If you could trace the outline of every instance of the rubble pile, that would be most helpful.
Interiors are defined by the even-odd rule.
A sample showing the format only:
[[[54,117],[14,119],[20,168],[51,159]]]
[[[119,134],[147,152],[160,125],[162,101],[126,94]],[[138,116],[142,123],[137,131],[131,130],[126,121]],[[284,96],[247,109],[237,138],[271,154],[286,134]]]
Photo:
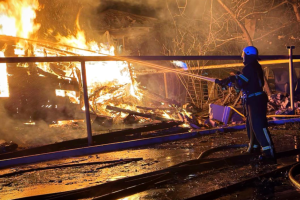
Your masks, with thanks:
[[[269,114],[282,115],[289,115],[293,114],[293,111],[291,109],[290,104],[290,100],[289,96],[285,95],[281,93],[276,93],[278,94],[274,94],[269,97],[268,108],[268,110]],[[300,110],[299,106],[300,100],[300,96],[298,95],[299,96],[295,96],[294,103],[295,110],[295,114],[300,114]]]

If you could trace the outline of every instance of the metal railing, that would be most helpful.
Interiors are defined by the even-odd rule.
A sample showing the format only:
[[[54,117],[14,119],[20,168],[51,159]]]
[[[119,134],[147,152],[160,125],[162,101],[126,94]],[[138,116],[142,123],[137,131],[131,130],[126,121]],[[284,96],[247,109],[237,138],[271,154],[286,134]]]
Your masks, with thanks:
[[[170,61],[177,60],[242,60],[241,56],[67,56],[63,57],[0,57],[0,63],[19,63],[42,62],[81,62],[82,83],[84,94],[84,100],[86,119],[88,145],[93,145],[92,137],[92,133],[89,107],[88,96],[87,83],[85,63],[92,61],[127,61],[133,63],[137,63],[141,64],[142,61],[151,61],[166,60]],[[293,59],[300,59],[300,55],[292,55],[293,46],[289,47],[289,55],[270,55],[258,56],[262,60],[268,60],[289,59],[289,74],[290,82],[293,83],[292,78],[293,80]],[[169,72],[173,72],[202,79],[207,79],[211,80],[212,78],[196,75],[188,72],[184,72],[171,68],[157,65],[153,65],[152,63],[142,62],[144,64],[147,66],[156,68],[160,67],[165,70]],[[293,92],[294,88],[293,84],[290,84],[291,97],[294,96]],[[294,109],[294,102],[292,98],[291,99],[291,105]]]

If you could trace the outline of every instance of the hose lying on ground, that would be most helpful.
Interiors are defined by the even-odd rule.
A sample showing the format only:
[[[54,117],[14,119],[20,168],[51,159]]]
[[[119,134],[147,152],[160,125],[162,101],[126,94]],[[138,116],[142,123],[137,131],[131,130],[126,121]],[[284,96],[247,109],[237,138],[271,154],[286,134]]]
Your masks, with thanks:
[[[206,157],[213,153],[224,150],[228,149],[237,148],[247,147],[249,145],[247,144],[235,144],[237,145],[232,145],[222,146],[210,149],[207,150],[201,153],[197,159],[201,159]]]

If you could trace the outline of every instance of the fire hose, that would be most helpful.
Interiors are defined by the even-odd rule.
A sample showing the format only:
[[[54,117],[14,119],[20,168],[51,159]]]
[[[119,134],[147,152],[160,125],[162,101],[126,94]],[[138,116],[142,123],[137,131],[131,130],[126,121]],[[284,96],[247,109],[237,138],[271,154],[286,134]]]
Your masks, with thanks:
[[[91,53],[100,55],[105,56],[110,56],[116,58],[117,60],[124,61],[124,60],[128,62],[135,63],[147,66],[151,68],[153,68],[167,71],[168,72],[174,72],[178,74],[184,75],[204,80],[211,82],[215,82],[216,79],[215,78],[211,78],[200,75],[195,74],[187,72],[182,71],[177,69],[163,66],[147,62],[144,62],[136,59],[126,58],[118,56],[113,56],[108,54],[100,53],[96,51],[76,47],[52,42],[40,40],[34,40],[25,38],[9,36],[4,35],[0,35],[1,37],[9,39],[18,40],[24,40],[32,42],[38,44],[48,45],[57,46],[63,46],[68,48],[77,49],[82,51],[91,52]]]
[[[236,144],[234,145],[230,145],[217,147],[204,151],[199,155],[198,159],[201,159],[206,157],[215,152],[216,152],[228,149],[239,148],[247,147],[249,145],[247,144]]]

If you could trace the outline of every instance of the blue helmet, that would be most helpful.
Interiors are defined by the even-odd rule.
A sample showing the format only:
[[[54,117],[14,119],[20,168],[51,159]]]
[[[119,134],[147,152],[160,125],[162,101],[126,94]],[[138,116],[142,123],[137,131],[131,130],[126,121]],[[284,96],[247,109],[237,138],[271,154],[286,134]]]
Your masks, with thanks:
[[[244,48],[242,54],[243,62],[245,65],[254,60],[258,60],[258,51],[256,47],[252,46],[248,46]]]
[[[247,46],[249,47],[245,47],[243,50],[243,53],[247,55],[259,56],[258,55],[258,51],[256,47],[252,46]]]

